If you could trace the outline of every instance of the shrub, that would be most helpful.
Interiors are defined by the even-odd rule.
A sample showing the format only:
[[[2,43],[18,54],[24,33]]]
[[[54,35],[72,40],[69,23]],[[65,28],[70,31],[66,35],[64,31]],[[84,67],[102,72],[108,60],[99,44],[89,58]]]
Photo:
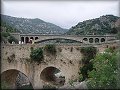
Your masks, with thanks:
[[[56,53],[56,49],[55,45],[49,44],[45,46],[44,49],[44,50],[50,54],[55,55]]]
[[[41,90],[43,90],[46,89],[44,90],[50,89],[55,90],[56,88],[56,87],[49,84],[47,85],[43,85],[43,89]]]
[[[11,43],[13,42],[18,43],[18,40],[13,36],[9,36],[8,38],[8,42]]]
[[[88,84],[89,89],[118,89],[117,84],[117,80],[120,78],[116,76],[118,75],[116,74],[119,74],[117,66],[117,52],[116,53],[114,49],[114,53],[113,50],[111,54],[111,47],[109,51],[108,49],[107,52],[98,54],[97,55],[93,61],[94,61],[93,66],[95,69],[96,70],[93,70],[90,72],[88,74],[90,78]],[[120,54],[120,53],[118,53],[119,56]]]
[[[35,61],[39,63],[42,61],[44,56],[43,55],[43,50],[40,48],[36,48],[38,49],[33,49],[30,54],[30,58]]]
[[[1,32],[1,36],[6,37],[10,36],[11,35],[7,32]]]
[[[15,60],[15,54],[13,54],[8,57],[8,61],[9,63]]]
[[[2,81],[1,84],[1,90],[7,89],[6,90],[10,88],[9,83],[8,85],[7,81]]]
[[[18,43],[18,41],[15,37],[10,35],[10,33],[6,32],[1,32],[1,39],[4,41],[3,39],[6,38],[7,39],[9,43],[16,42],[14,43]]]
[[[82,47],[80,50],[80,51],[83,55],[85,57],[89,59],[89,60],[94,58],[96,54],[97,50],[96,47],[89,46],[91,47]]]
[[[80,68],[80,73],[81,71],[80,75],[81,73],[83,78],[82,77],[82,81],[86,79],[87,77],[88,79],[88,72],[93,70],[93,63],[89,60],[94,59],[95,56],[97,52],[97,49],[94,47],[82,47],[80,51],[83,55],[82,61],[83,67]]]
[[[111,46],[104,51],[107,52],[113,53],[115,51],[116,47],[117,46]]]

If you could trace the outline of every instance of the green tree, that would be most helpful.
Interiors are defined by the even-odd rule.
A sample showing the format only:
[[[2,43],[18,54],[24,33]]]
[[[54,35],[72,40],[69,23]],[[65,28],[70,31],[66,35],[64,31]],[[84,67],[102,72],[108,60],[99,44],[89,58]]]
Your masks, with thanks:
[[[118,67],[117,74],[117,88],[120,89],[120,47],[117,51],[116,55],[117,57],[117,69]]]
[[[90,79],[89,77],[88,87],[91,89],[114,89],[118,88],[117,85],[117,77],[118,73],[117,60],[117,53],[114,49],[114,53],[113,50],[110,49],[109,51],[108,49],[103,53],[96,54],[98,55],[95,57],[96,58],[92,60],[94,69],[90,72],[89,71],[89,75]]]
[[[42,48],[36,48],[38,49],[33,49],[30,54],[30,58],[34,61],[38,62],[39,63],[42,61],[44,56],[43,57],[43,52]]]
[[[51,44],[49,44],[45,46],[44,49],[45,51],[53,55],[57,54],[56,53],[56,49],[55,45]]]
[[[96,55],[97,51],[96,47],[91,47],[93,46],[89,47],[82,47],[81,50],[80,50],[83,55],[82,61],[83,67],[80,68],[80,72],[82,73],[79,73],[83,75],[82,76],[82,81],[88,78],[88,72],[92,70],[93,70],[93,63],[89,60],[94,59],[95,55]],[[80,76],[81,76],[81,75],[80,75]]]
[[[1,25],[1,27],[5,27],[6,28],[6,32],[11,33],[19,32],[17,29],[4,22],[2,20]]]
[[[11,35],[7,32],[1,32],[1,37],[7,37]]]
[[[8,39],[9,44],[10,43],[14,42],[18,44],[18,40],[13,36],[9,36]]]

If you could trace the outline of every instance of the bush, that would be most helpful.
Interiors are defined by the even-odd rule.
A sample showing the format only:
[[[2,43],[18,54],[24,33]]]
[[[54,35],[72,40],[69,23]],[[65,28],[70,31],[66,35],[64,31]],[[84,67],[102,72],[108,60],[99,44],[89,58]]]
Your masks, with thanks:
[[[56,49],[55,45],[49,44],[45,46],[44,49],[44,50],[50,54],[55,55],[56,53]]]
[[[117,74],[119,74],[117,66],[117,54],[114,49],[114,53],[113,50],[111,54],[111,47],[109,51],[108,49],[107,52],[101,54],[101,53],[96,56],[94,60],[93,58],[93,66],[95,69],[88,73],[90,78],[88,84],[89,89],[118,89],[117,85],[117,81],[119,77],[117,77]],[[120,53],[118,53],[119,54],[120,56]]]
[[[3,37],[7,37],[11,35],[7,32],[1,32],[1,36]]]
[[[1,90],[5,90],[6,88],[6,90],[10,88],[9,83],[8,85],[7,81],[2,81],[1,84]]]
[[[39,63],[42,61],[44,56],[43,55],[43,50],[40,48],[36,48],[38,49],[33,49],[30,54],[30,58],[35,61]]]
[[[83,82],[87,77],[88,79],[88,72],[93,70],[93,63],[89,60],[94,59],[95,56],[97,52],[97,49],[94,47],[82,47],[81,50],[80,50],[83,55],[82,61],[83,67],[80,68],[80,73],[81,71],[80,75],[81,73],[83,78],[82,79]]]
[[[47,85],[43,85],[43,89],[41,90],[53,89],[51,90],[56,90],[56,87],[49,84]]]
[[[1,32],[1,40],[4,41],[4,39],[7,39],[9,43],[10,43],[14,42],[18,44],[18,40],[13,36],[11,36],[9,32]]]
[[[106,52],[113,53],[117,47],[115,46],[111,46],[104,51]]]
[[[94,58],[97,52],[97,51],[96,47],[95,47],[89,46],[91,47],[82,47],[80,50],[80,51],[83,55],[83,57],[85,57],[89,59],[90,60]]]
[[[8,39],[9,44],[10,43],[14,42],[18,44],[18,40],[13,36],[9,36]]]

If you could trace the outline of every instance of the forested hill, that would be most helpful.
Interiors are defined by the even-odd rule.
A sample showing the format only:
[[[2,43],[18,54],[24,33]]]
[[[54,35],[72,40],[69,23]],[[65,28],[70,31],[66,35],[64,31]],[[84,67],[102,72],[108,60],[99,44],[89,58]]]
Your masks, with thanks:
[[[18,32],[26,34],[29,33],[45,34],[62,34],[66,32],[67,30],[68,32],[68,29],[64,29],[58,26],[51,23],[49,23],[37,18],[35,19],[20,18],[16,17],[9,16],[5,15],[1,15],[2,17],[2,22],[3,24],[1,25],[6,24],[11,27],[14,28],[15,28],[19,31]]]
[[[80,22],[76,25],[70,28],[68,32],[65,34],[70,35],[90,35],[97,34],[95,35],[102,34],[100,35],[109,34],[117,34],[118,30],[118,23],[117,23],[119,18],[120,21],[120,17],[119,17],[112,15],[103,15],[105,16],[101,16],[98,18],[92,19],[81,22]],[[119,28],[120,30],[120,27]]]

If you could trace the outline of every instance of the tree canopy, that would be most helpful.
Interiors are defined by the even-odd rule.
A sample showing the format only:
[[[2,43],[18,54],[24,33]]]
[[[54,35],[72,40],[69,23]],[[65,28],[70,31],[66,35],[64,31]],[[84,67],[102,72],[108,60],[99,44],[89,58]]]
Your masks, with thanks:
[[[120,77],[117,75],[120,74],[119,70],[118,72],[118,67],[117,63],[118,61],[120,62],[118,59],[118,56],[120,56],[120,52],[115,50],[114,48],[110,48],[108,49],[103,53],[100,53],[96,55],[95,59],[92,60],[94,69],[90,72],[89,73],[89,78],[88,87],[91,89],[118,89],[118,87],[120,84],[120,82],[118,86],[118,81],[117,81]]]

